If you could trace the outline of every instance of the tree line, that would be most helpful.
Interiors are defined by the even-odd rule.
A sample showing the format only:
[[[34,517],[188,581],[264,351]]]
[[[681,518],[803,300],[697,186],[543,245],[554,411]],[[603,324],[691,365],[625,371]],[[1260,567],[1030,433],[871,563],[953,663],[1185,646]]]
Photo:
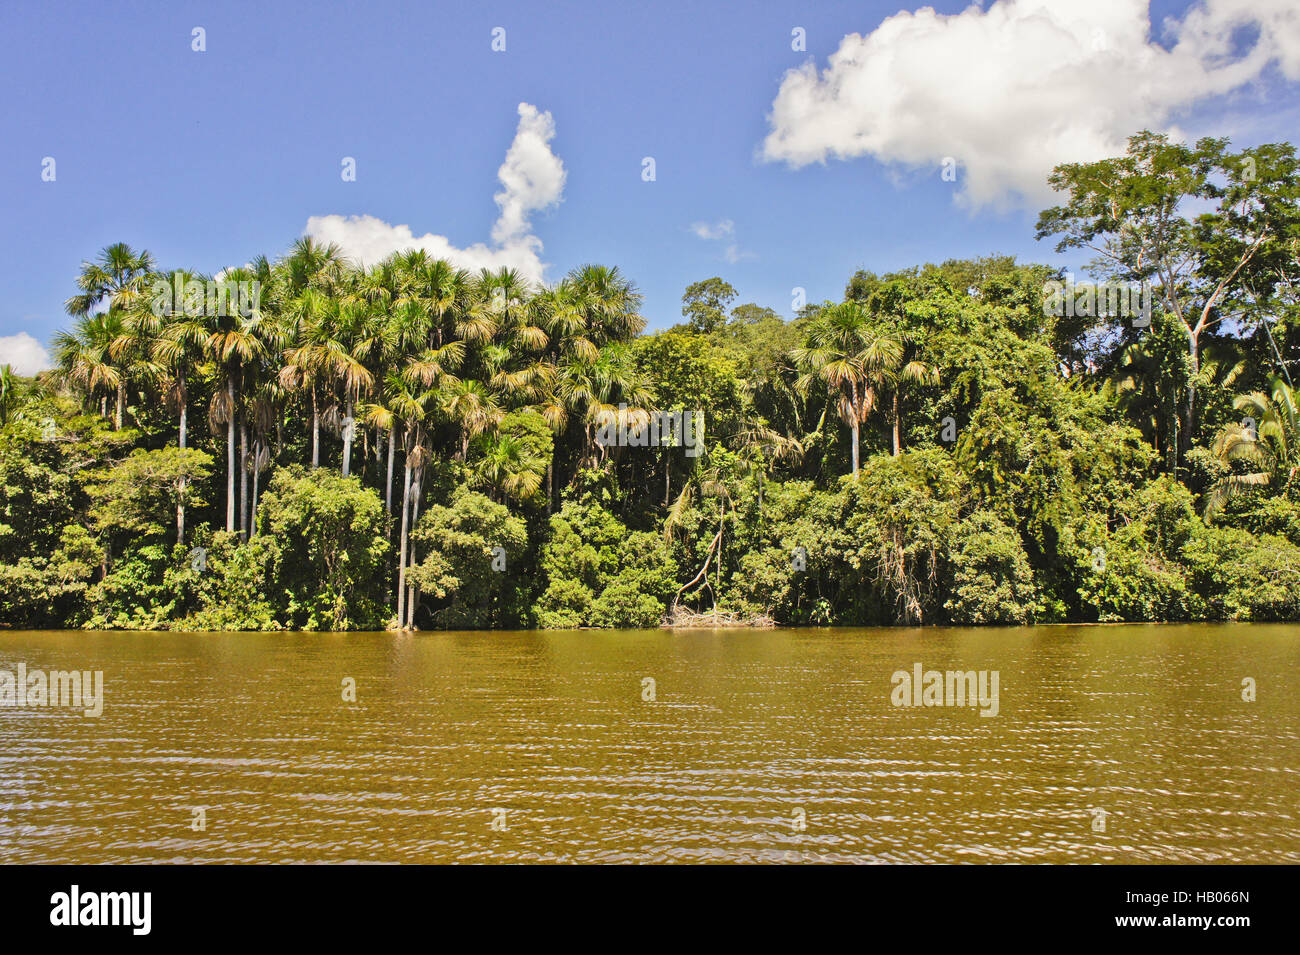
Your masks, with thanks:
[[[368,266],[350,262],[339,248],[300,238],[285,254],[210,276],[158,266],[149,253],[114,244],[82,266],[67,306],[73,326],[54,340],[55,369],[29,381],[0,370],[0,606],[6,626],[293,628],[650,626],[685,611],[814,624],[1007,623],[1059,620],[1295,619],[1300,609],[1300,509],[1296,509],[1295,280],[1300,268],[1300,172],[1290,143],[1233,152],[1225,139],[1183,145],[1144,131],[1120,158],[1058,167],[1050,182],[1063,201],[1039,215],[1037,236],[1092,255],[1091,275],[1149,288],[1154,306],[1142,324],[1089,308],[1046,309],[1043,290],[1066,270],[997,255],[849,277],[842,300],[810,304],[789,319],[754,303],[734,305],[736,290],[717,275],[686,289],[680,325],[647,335],[637,287],[614,266],[584,265],[550,286],[533,287],[512,270],[468,272],[416,249]],[[703,414],[702,454],[670,441],[609,443],[602,435],[636,433],[660,413]]]

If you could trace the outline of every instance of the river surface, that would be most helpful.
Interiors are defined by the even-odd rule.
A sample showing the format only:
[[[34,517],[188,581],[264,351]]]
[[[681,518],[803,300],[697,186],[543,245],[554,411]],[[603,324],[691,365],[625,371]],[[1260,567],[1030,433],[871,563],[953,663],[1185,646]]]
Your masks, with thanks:
[[[0,862],[925,862],[1300,863],[1300,628],[1278,624],[917,630],[627,631],[377,634],[251,634],[0,632],[0,670],[101,670],[105,701],[98,719],[65,707],[0,706]],[[895,706],[893,673],[925,669],[998,672],[998,713],[984,718],[975,706]],[[1255,701],[1242,700],[1245,679],[1255,680]],[[348,680],[355,681],[355,703],[344,699]]]

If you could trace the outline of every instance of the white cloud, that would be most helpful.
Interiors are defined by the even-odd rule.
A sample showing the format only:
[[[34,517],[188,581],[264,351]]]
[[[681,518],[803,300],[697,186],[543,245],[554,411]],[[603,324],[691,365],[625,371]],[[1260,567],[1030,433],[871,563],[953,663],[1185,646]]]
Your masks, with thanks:
[[[541,282],[544,266],[539,257],[541,242],[534,237],[505,247],[491,247],[483,243],[476,243],[464,248],[457,247],[447,237],[428,233],[417,237],[407,224],[392,225],[376,217],[366,215],[354,216],[329,215],[309,217],[304,233],[319,241],[337,243],[351,259],[367,264],[373,264],[396,252],[417,248],[426,250],[433,258],[445,258],[457,266],[476,271],[481,268],[496,269],[504,266],[517,269],[530,281]]]
[[[707,240],[715,240],[734,234],[734,222],[729,219],[722,219],[714,225],[703,221],[693,223],[689,228],[697,237]]]
[[[321,242],[336,242],[350,258],[371,265],[396,252],[417,248],[471,270],[507,267],[516,269],[530,282],[541,283],[546,265],[540,259],[543,243],[530,232],[532,214],[560,203],[567,174],[561,161],[549,148],[556,131],[551,114],[521,102],[517,132],[497,175],[504,188],[493,196],[501,211],[491,233],[492,241],[459,248],[445,236],[429,233],[417,237],[407,224],[393,225],[373,216],[310,216],[303,233]]]
[[[700,239],[707,241],[715,241],[735,237],[735,224],[733,220],[724,218],[713,224],[703,221],[692,223],[688,229]],[[723,253],[723,257],[729,264],[735,264],[745,259],[756,258],[755,253],[743,251],[737,243],[731,242],[726,247]]]
[[[998,0],[986,10],[974,5],[949,17],[927,7],[887,18],[869,35],[848,34],[821,73],[812,61],[786,73],[772,106],[761,158],[800,167],[813,162],[871,156],[883,162],[938,169],[948,156],[959,164],[960,200],[974,207],[1023,199],[1038,201],[1049,194],[1045,181],[1053,166],[1063,161],[1088,161],[1123,152],[1127,136],[1145,127],[1171,131],[1172,118],[1206,98],[1236,91],[1258,80],[1273,63],[1289,81],[1300,80],[1300,5],[1291,0],[1206,0],[1179,21],[1165,21],[1169,50],[1149,41],[1148,0]],[[1233,41],[1248,34],[1242,28],[1259,31],[1254,45],[1234,55]]]
[[[29,376],[53,367],[53,362],[47,349],[36,339],[26,332],[20,332],[14,335],[0,337],[0,365],[9,364],[16,375]]]
[[[501,214],[492,231],[492,238],[498,245],[505,246],[524,240],[538,241],[527,235],[531,213],[553,206],[561,200],[566,177],[564,165],[552,152],[549,145],[555,134],[554,123],[550,112],[540,112],[529,104],[521,103],[518,108],[520,119],[515,137],[498,172],[498,177],[505,188],[493,197],[501,209]]]

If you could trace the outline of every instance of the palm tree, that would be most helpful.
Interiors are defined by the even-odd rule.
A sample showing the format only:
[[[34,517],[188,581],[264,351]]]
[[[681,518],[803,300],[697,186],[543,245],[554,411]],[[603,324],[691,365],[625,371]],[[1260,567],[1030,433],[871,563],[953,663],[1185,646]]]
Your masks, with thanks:
[[[251,450],[246,466],[251,472],[251,501],[243,523],[244,531],[250,539],[256,534],[256,514],[259,495],[260,474],[270,466],[273,457],[271,436],[276,426],[279,410],[283,405],[285,393],[279,384],[278,376],[267,374],[259,376],[255,390],[247,403],[248,417],[252,432]]]
[[[352,267],[337,244],[321,244],[309,237],[303,237],[296,241],[285,258],[279,264],[283,298],[290,298],[308,288],[315,288],[332,294],[347,282]]]
[[[751,420],[735,435],[734,444],[746,469],[757,477],[757,500],[760,522],[763,514],[763,479],[776,463],[782,461],[796,462],[801,460],[805,452],[803,444],[799,440],[781,434],[760,420]]]
[[[83,262],[77,282],[79,292],[66,300],[65,309],[70,316],[85,320],[105,304],[110,315],[131,307],[147,295],[147,287],[153,272],[153,258],[147,251],[134,252],[126,243],[117,243],[102,250],[94,262]],[[116,392],[115,427],[120,430],[123,426],[126,381],[120,367],[129,363],[131,358],[125,345],[129,341],[119,335],[107,344],[107,361],[116,371],[112,384]],[[106,324],[121,327],[120,313],[115,320],[111,317]]]
[[[290,343],[284,354],[284,363],[279,370],[280,383],[287,392],[307,391],[310,397],[311,423],[312,469],[320,466],[320,426],[321,422],[320,389],[328,374],[329,362],[329,312],[336,305],[326,293],[318,289],[305,289],[286,303],[287,332]]]
[[[505,498],[528,500],[539,491],[547,461],[530,452],[521,440],[510,434],[483,435],[477,443],[482,453],[474,462],[471,481],[473,486],[486,486],[491,489],[493,499],[504,502]]]
[[[1191,377],[1198,391],[1231,390],[1250,365],[1235,348],[1224,342],[1211,342],[1202,346],[1197,371],[1193,375],[1186,365],[1187,347],[1184,330],[1158,311],[1153,317],[1152,327],[1136,341],[1126,346],[1111,358],[1103,388],[1105,394],[1114,396],[1120,408],[1138,426],[1146,440],[1161,452],[1167,471],[1172,473],[1176,466],[1180,439],[1182,395]]]
[[[506,413],[491,390],[481,382],[473,379],[448,380],[440,394],[442,413],[458,428],[460,436],[458,459],[466,460],[469,444],[472,439],[496,427]]]
[[[321,409],[319,403],[319,390],[329,371],[327,343],[330,314],[352,277],[352,268],[339,247],[333,243],[322,245],[307,237],[296,241],[289,253],[274,269],[269,306],[278,317],[287,348],[284,366],[280,369],[281,383],[287,391],[308,391],[310,396],[312,419],[312,468],[319,467]]]
[[[478,322],[466,323],[466,316],[471,309],[475,286],[465,270],[457,269],[446,260],[429,258],[423,250],[414,250],[391,258],[396,290],[394,308],[406,312],[406,326],[411,342],[421,341],[425,347],[440,348],[458,335],[457,329],[462,328],[469,333],[460,337],[479,338],[484,330],[491,332],[490,324],[485,328]]]
[[[464,361],[466,350],[463,341],[445,340],[442,322],[455,305],[465,273],[454,271],[443,260],[430,260],[422,253],[393,257],[392,266],[395,297],[379,339],[380,365],[387,369],[380,395],[366,410],[366,423],[388,431],[386,490],[386,508],[391,512],[392,485],[396,430],[403,419],[396,407],[413,382],[421,383],[426,390],[455,380],[455,372]]]
[[[369,397],[378,399],[361,402],[356,410],[368,438],[371,428],[376,432],[375,455],[380,460],[381,435],[387,434],[387,470],[385,498],[386,513],[391,513],[391,490],[395,449],[396,418],[390,414],[384,415],[385,407],[383,401],[384,381],[389,370],[402,357],[396,325],[393,320],[393,303],[397,296],[399,275],[395,266],[395,256],[389,258],[372,267],[361,269],[354,277],[351,294],[354,300],[365,304],[371,309],[373,342],[366,365],[372,376],[368,389]]]
[[[241,480],[239,526],[247,530],[247,422],[241,430],[242,443],[240,462],[236,464],[236,432],[240,408],[240,388],[246,381],[252,389],[256,382],[258,362],[269,353],[274,353],[282,342],[282,331],[272,322],[264,318],[259,308],[249,316],[234,314],[205,316],[208,332],[205,348],[222,375],[225,387],[214,394],[208,414],[215,424],[225,424],[227,429],[227,532],[234,533],[236,526],[236,499],[235,477],[238,472]],[[230,281],[251,281],[251,272],[243,269],[228,270],[224,277]]]
[[[127,311],[128,321],[136,336],[143,340],[166,402],[178,411],[178,449],[183,452],[187,449],[188,425],[188,375],[202,362],[209,331],[202,315],[191,315],[174,303],[170,310],[159,313],[148,303],[140,301]],[[200,281],[199,277],[185,270],[173,270],[158,276],[159,281],[166,281],[171,288],[184,287],[189,281]],[[182,475],[177,502],[177,543],[184,543],[185,521],[185,479]]]
[[[263,342],[261,358],[250,379],[251,390],[246,427],[252,425],[251,453],[240,472],[251,470],[251,500],[243,519],[244,534],[250,539],[256,534],[256,517],[261,473],[269,468],[278,450],[283,409],[288,392],[280,385],[279,374],[291,329],[283,310],[277,287],[284,279],[284,271],[276,268],[265,256],[259,256],[243,271],[252,276],[249,280],[259,285],[268,305],[258,308],[258,331]]]
[[[1291,387],[1281,376],[1271,375],[1268,379],[1269,393],[1257,392],[1238,396],[1233,403],[1234,409],[1245,412],[1254,422],[1253,426],[1238,424],[1223,429],[1216,438],[1213,450],[1221,462],[1228,466],[1241,462],[1254,469],[1244,473],[1228,474],[1213,486],[1207,500],[1204,517],[1208,520],[1230,500],[1258,487],[1270,487],[1275,495],[1283,495],[1291,492],[1300,468],[1300,435],[1297,431],[1297,410],[1296,397]]]
[[[572,270],[568,277],[581,298],[587,332],[596,343],[629,341],[645,328],[645,320],[639,313],[642,297],[632,282],[624,277],[618,268],[589,264]]]
[[[111,353],[113,344],[123,335],[123,319],[120,311],[111,311],[84,316],[79,319],[71,332],[59,332],[54,341],[56,362],[62,378],[85,393],[93,401],[97,395],[100,400],[100,415],[107,416],[106,405],[108,394],[116,392],[120,395],[122,376]]]
[[[360,412],[364,423],[378,431],[387,433],[387,458],[385,488],[385,512],[391,514],[392,496],[392,484],[394,469],[396,431],[401,419],[396,410],[396,398],[403,390],[402,378],[397,372],[389,371],[385,376],[378,393],[360,407]]]
[[[459,337],[474,344],[482,344],[493,339],[513,353],[536,352],[545,347],[549,340],[545,330],[537,324],[535,298],[529,285],[516,270],[503,268],[494,273],[484,269],[471,287],[471,303],[456,326]]]
[[[331,321],[328,331],[328,340],[324,342],[325,354],[325,367],[342,388],[344,400],[342,474],[349,476],[353,439],[356,431],[354,413],[356,404],[373,385],[374,376],[366,361],[380,349],[378,312],[374,305],[366,301],[353,299],[340,302],[329,314]]]
[[[432,424],[448,413],[462,429],[461,458],[470,438],[493,426],[501,415],[493,397],[479,382],[463,380],[456,375],[466,361],[472,344],[485,344],[497,328],[494,319],[479,312],[471,315],[473,288],[465,272],[442,260],[431,260],[424,251],[416,250],[392,257],[393,284],[396,292],[382,336],[382,350],[401,366],[385,378],[382,403],[371,404],[368,420],[389,427],[389,497],[391,497],[392,450],[396,424],[401,422],[405,449],[398,579],[397,622],[401,628],[414,626],[417,592],[405,583],[406,568],[414,560],[410,531],[418,520],[425,465],[431,452]]]
[[[413,587],[409,607],[406,580],[410,534],[413,523],[412,491],[416,490],[417,495],[424,465],[429,454],[427,421],[437,398],[436,390],[421,387],[419,379],[412,375],[394,375],[388,379],[388,399],[392,412],[403,424],[405,451],[401,525],[398,560],[397,605],[397,626],[405,629],[414,616],[414,605]]]
[[[587,336],[587,318],[580,290],[570,278],[565,278],[557,286],[542,291],[534,300],[538,323],[548,335],[548,348],[530,372],[531,402],[547,421],[557,436],[563,432],[568,419],[568,410],[564,401],[556,399],[555,390],[560,374],[560,365],[576,359],[593,362],[599,351]],[[554,502],[554,454],[547,466],[547,514],[551,512]]]
[[[904,357],[910,343],[904,339],[899,338],[898,360],[882,365],[877,371],[877,381],[882,391],[889,392],[891,403],[888,415],[892,434],[892,454],[897,457],[901,452],[901,422],[900,401],[903,385],[908,382],[938,386],[940,378],[939,369],[914,357],[909,360]]]
[[[805,370],[798,382],[799,389],[806,394],[815,381],[823,381],[837,401],[840,417],[851,429],[852,475],[857,480],[860,460],[860,425],[877,406],[883,390],[896,389],[902,373],[905,348],[897,338],[878,332],[867,309],[858,302],[846,302],[824,308],[808,328],[804,344],[792,350],[792,358]]]
[[[1122,349],[1114,358],[1114,363],[1102,388],[1104,394],[1115,397],[1118,406],[1130,420],[1134,421],[1148,442],[1162,453],[1167,469],[1171,472],[1176,468],[1181,421],[1179,396],[1186,382],[1187,374],[1180,360],[1186,349],[1185,343],[1177,340],[1170,341],[1164,334],[1163,322],[1157,320],[1151,331]]]
[[[599,350],[589,337],[587,300],[581,288],[570,278],[565,278],[557,286],[540,292],[533,303],[538,323],[548,337],[548,353],[554,362],[576,357],[588,361],[594,361]]]
[[[597,430],[606,421],[616,421],[623,429],[632,430],[645,426],[653,409],[653,400],[647,382],[636,369],[631,350],[625,343],[610,344],[598,353],[594,362],[573,355],[556,369],[553,391],[541,408],[541,412],[556,431],[563,431],[571,420],[579,421],[582,429],[580,467],[604,459],[607,451],[597,443]]]
[[[516,360],[509,366],[495,360],[491,378],[493,386],[512,399],[521,400],[539,411],[560,439],[572,429],[577,433],[568,438],[579,446],[579,468],[605,457],[596,442],[596,429],[607,415],[616,415],[630,428],[645,425],[652,403],[647,384],[637,372],[626,345],[646,324],[639,312],[641,294],[616,268],[587,264],[571,271],[560,283],[533,296],[525,305],[505,312],[500,339]],[[548,513],[554,502],[554,463],[548,463],[546,476]]]
[[[188,411],[188,376],[196,366],[202,362],[209,331],[202,316],[186,314],[183,309],[173,309],[163,316],[155,316],[150,309],[138,309],[132,311],[132,319],[149,337],[150,356],[161,374],[164,393],[168,401],[176,407],[178,412],[178,446],[182,451],[187,447]],[[198,278],[185,270],[174,270],[161,276],[170,284],[178,281],[183,284]]]

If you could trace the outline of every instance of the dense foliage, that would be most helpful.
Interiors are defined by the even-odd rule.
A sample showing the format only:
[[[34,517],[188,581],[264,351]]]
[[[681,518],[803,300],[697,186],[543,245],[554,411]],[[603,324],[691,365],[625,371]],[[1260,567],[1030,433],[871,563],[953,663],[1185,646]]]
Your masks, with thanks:
[[[512,271],[471,275],[416,251],[362,268],[304,238],[283,257],[208,277],[157,269],[149,255],[117,244],[83,267],[68,307],[75,326],[56,340],[58,368],[31,380],[0,371],[0,624],[11,627],[294,629],[654,626],[679,607],[808,624],[1017,624],[1022,622],[1300,618],[1300,435],[1290,369],[1300,355],[1295,278],[1300,274],[1300,174],[1289,144],[1232,153],[1221,139],[1184,147],[1144,132],[1115,160],[1060,167],[1051,180],[1064,202],[1040,215],[1038,236],[1097,254],[1093,275],[1154,290],[1148,321],[1089,307],[1044,308],[1046,282],[1068,278],[1062,270],[997,256],[850,277],[842,301],[809,305],[790,321],[756,304],[731,305],[736,289],[715,276],[687,288],[681,325],[645,336],[636,288],[613,267],[582,266],[551,287],[530,288]],[[258,289],[258,297],[220,300],[219,283]]]

